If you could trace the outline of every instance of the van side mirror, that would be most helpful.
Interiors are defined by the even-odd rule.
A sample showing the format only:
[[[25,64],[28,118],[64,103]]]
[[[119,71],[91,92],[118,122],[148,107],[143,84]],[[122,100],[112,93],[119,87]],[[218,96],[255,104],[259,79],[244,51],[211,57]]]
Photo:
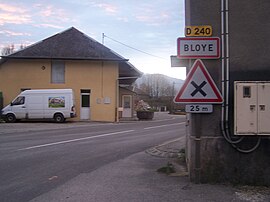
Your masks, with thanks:
[[[13,103],[11,101],[10,106],[13,106]]]

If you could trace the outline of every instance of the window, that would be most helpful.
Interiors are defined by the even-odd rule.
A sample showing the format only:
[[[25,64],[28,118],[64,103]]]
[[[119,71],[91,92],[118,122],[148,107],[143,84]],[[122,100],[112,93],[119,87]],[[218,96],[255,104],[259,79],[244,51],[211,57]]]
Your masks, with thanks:
[[[82,100],[81,107],[90,107],[90,95],[86,95],[82,94],[81,97],[82,95]]]
[[[62,84],[60,83],[65,83],[65,65],[64,61],[52,61],[51,70],[51,83]]]
[[[243,97],[246,98],[250,98],[251,96],[251,91],[250,86],[243,86]]]
[[[81,89],[81,107],[90,107],[90,96],[91,90],[89,89]]]
[[[85,93],[86,94],[90,94],[91,92],[91,90],[89,89],[81,89],[81,94]]]
[[[126,108],[131,108],[131,96],[127,95],[124,95],[123,98],[123,107]]]
[[[25,101],[25,97],[24,96],[20,96],[16,98],[12,103],[12,105],[23,105]]]

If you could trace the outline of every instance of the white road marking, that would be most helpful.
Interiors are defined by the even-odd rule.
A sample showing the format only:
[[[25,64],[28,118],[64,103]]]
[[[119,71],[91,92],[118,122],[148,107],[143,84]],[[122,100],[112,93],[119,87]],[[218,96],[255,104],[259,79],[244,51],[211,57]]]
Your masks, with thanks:
[[[155,147],[160,147],[174,142],[179,141],[186,138],[186,136],[182,136],[182,137],[175,139],[167,141]]]
[[[104,134],[93,136],[81,138],[74,139],[62,141],[56,142],[45,144],[33,146],[25,148],[23,148],[16,151],[19,151],[28,150],[38,148],[46,147],[56,145],[68,143],[73,142],[84,140],[97,138],[109,136],[120,134],[133,132],[135,130],[128,130],[126,131],[122,131],[111,133]]]
[[[176,123],[163,125],[148,127],[144,128],[145,130],[157,128],[170,126],[177,125],[182,125],[186,123],[187,122],[183,122],[179,123]]]
[[[111,133],[104,134],[93,136],[81,138],[67,140],[63,141],[55,142],[39,145],[28,147],[20,149],[16,150],[18,151],[21,151],[33,149],[45,147],[56,145],[64,144],[79,141],[84,140],[97,138],[109,136],[120,134],[133,132],[136,130],[125,130],[127,131],[122,131]],[[163,125],[148,127],[144,128],[145,130],[158,128],[171,126],[176,125],[182,125],[186,123],[187,122],[179,122],[181,123],[176,123]]]

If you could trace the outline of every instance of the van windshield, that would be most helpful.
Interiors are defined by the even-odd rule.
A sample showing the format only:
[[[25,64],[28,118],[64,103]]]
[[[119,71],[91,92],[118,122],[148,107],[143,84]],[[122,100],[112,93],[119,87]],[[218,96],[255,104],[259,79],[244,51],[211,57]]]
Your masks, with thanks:
[[[24,96],[20,96],[16,98],[12,103],[12,105],[20,105],[24,104],[25,100],[25,97]]]

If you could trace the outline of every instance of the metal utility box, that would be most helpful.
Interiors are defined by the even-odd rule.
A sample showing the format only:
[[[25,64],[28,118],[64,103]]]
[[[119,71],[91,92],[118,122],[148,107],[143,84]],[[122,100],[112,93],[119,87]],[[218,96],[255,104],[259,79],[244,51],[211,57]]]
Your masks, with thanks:
[[[234,85],[235,89],[234,106],[235,107],[234,112],[234,129],[235,135],[270,135],[270,82],[252,81],[254,82],[235,81]]]

